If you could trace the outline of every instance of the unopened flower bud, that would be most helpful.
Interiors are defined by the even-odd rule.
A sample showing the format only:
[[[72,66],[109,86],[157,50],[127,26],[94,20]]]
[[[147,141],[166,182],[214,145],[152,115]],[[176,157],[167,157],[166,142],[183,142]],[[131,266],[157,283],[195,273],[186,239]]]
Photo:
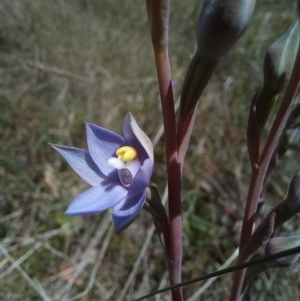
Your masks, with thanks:
[[[189,113],[195,108],[200,97],[203,91],[210,79],[217,65],[220,58],[226,54],[243,33],[251,18],[254,10],[256,0],[206,0],[203,6],[198,20],[196,36],[198,48],[189,66],[187,74],[184,83],[182,91],[180,107],[180,113],[183,124]]]
[[[271,213],[273,214],[269,215],[267,219],[264,219],[262,223],[257,227],[247,244],[240,251],[244,258],[249,256],[260,247],[265,243],[266,243],[272,234],[274,230],[275,219],[276,217],[276,213]]]
[[[274,225],[274,229],[276,229],[281,225],[293,217],[295,214],[289,210],[286,198],[285,200],[284,200],[274,207],[268,215],[268,216],[264,218],[264,220],[269,218],[270,215],[274,213],[276,213],[275,223]]]
[[[300,212],[300,171],[298,171],[294,177],[292,179],[290,183],[287,195],[287,197],[273,208],[270,212],[264,219],[262,223],[266,220],[268,220],[273,213],[276,213],[274,228],[275,229],[290,219],[294,216],[299,212]]]
[[[256,0],[205,0],[204,4],[201,11],[198,22],[196,35],[198,48],[190,64],[185,78],[181,95],[180,108],[180,119],[178,123],[179,153],[180,158],[184,157],[191,134],[195,118],[196,110],[199,99],[203,92],[217,66],[219,59],[226,54],[243,33],[251,18],[255,7]]]
[[[197,43],[200,53],[218,59],[226,54],[240,37],[251,19],[255,5],[256,0],[206,0],[202,8],[197,27]]]
[[[264,85],[272,92],[277,94],[281,92],[287,84],[289,80],[294,64],[299,45],[299,36],[300,32],[299,21],[298,21],[293,25],[275,42],[270,46],[267,52],[265,57],[263,66],[264,76]]]
[[[283,237],[275,237],[270,239],[266,245],[265,250],[265,254],[267,255],[271,255],[280,252],[288,250],[300,246],[300,235],[295,235],[297,236]],[[298,259],[300,255],[300,254],[296,254],[292,255],[276,259],[265,263],[266,266],[270,268],[278,268],[287,267],[294,264]]]
[[[278,94],[286,87],[291,75],[299,45],[299,39],[300,31],[299,22],[297,22],[288,29],[286,33],[270,46],[266,54],[263,65],[264,79],[264,84],[258,95],[257,102],[257,119],[261,128],[263,128],[276,101]]]

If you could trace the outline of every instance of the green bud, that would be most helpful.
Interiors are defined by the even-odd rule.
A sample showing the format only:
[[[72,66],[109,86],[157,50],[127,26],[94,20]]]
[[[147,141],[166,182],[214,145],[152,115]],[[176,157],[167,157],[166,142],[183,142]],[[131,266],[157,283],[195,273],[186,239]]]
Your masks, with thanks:
[[[181,96],[180,107],[180,115],[178,125],[179,156],[181,161],[184,158],[189,140],[191,135],[196,114],[196,110],[198,102],[213,73],[217,66],[219,59],[227,53],[243,33],[251,18],[255,7],[256,0],[205,0],[198,20],[196,36],[198,48],[189,66],[184,82]]]
[[[299,45],[299,39],[300,31],[299,22],[297,22],[292,26],[290,27],[286,33],[270,46],[266,54],[263,65],[264,79],[264,84],[258,95],[257,102],[257,119],[261,128],[263,128],[276,101],[279,93],[286,87],[291,75]]]
[[[197,27],[197,42],[198,48],[201,54],[217,59],[218,59],[226,54],[240,37],[251,19],[255,5],[256,0],[206,0],[202,8]]]
[[[240,37],[251,19],[254,9],[256,0],[206,0],[203,5],[198,22],[196,35],[198,48],[189,66],[182,90],[180,108],[181,122],[184,124],[190,112],[195,108],[202,93],[217,66],[219,59],[226,54]]]
[[[263,67],[264,75],[264,85],[272,92],[277,94],[281,92],[285,87],[289,81],[294,64],[299,45],[299,35],[300,29],[298,20],[294,25],[289,28],[286,33],[279,38],[276,42],[271,45],[266,54]]]
[[[284,251],[300,246],[300,235],[295,235],[297,236],[283,237],[275,237],[270,239],[266,245],[265,250],[265,254],[267,255],[271,255],[280,252]],[[294,264],[298,259],[300,255],[300,254],[296,254],[292,255],[276,259],[265,263],[266,266],[270,268],[278,268],[287,267]]]

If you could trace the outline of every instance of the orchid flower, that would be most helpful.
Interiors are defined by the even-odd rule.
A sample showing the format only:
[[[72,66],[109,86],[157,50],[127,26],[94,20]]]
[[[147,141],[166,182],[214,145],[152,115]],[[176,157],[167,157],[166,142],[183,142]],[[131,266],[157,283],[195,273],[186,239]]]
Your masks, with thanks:
[[[152,143],[149,138],[139,127],[130,113],[128,113],[123,122],[122,129],[124,134],[124,138],[118,134],[91,123],[86,123],[87,144],[88,150],[65,146],[57,145],[52,145],[65,159],[77,174],[92,187],[84,191],[75,197],[66,210],[66,214],[73,215],[91,215],[100,213],[113,207],[113,219],[115,232],[119,233],[125,228],[130,225],[142,208],[145,201],[145,189],[149,184],[153,169],[154,160]]]

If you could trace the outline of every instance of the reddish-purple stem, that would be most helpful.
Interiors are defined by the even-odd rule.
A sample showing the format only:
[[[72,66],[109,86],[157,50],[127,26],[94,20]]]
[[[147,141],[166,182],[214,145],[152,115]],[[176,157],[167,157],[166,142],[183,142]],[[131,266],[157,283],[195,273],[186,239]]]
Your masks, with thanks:
[[[181,282],[182,246],[182,232],[181,209],[181,174],[180,163],[178,157],[176,135],[176,121],[173,94],[171,80],[171,76],[168,52],[168,29],[169,7],[169,0],[146,0],[148,15],[153,46],[160,94],[164,126],[166,154],[166,160],[168,179],[169,205],[170,244],[169,248],[165,248],[170,250],[168,255],[170,280],[171,285],[176,284]],[[182,294],[180,288],[175,288],[172,292],[173,301],[182,301]]]
[[[259,198],[270,161],[279,137],[284,127],[288,117],[293,108],[293,102],[297,95],[300,81],[300,49],[299,47],[290,80],[277,115],[273,124],[269,135],[261,156],[257,165],[257,168],[253,167],[251,179],[242,227],[240,241],[240,249],[241,251],[251,237],[255,214]],[[240,300],[240,295],[244,280],[246,269],[235,272],[233,280],[233,287],[230,298],[230,301],[236,301]],[[246,259],[241,252],[239,255],[238,264],[246,261]]]

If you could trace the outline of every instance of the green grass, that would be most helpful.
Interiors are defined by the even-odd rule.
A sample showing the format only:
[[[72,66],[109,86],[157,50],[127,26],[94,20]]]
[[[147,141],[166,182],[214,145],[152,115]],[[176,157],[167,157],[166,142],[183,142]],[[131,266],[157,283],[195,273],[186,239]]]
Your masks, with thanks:
[[[85,148],[85,120],[119,132],[124,115],[130,110],[140,125],[150,137],[154,137],[161,121],[158,87],[144,1],[78,0],[69,1],[5,0],[0,3],[0,225],[1,248],[0,253],[0,300],[120,300],[125,285],[149,234],[150,244],[139,263],[123,300],[131,300],[156,288],[167,281],[165,274],[165,259],[158,238],[150,233],[151,219],[148,213],[142,212],[135,222],[119,236],[112,234],[109,214],[90,217],[66,217],[63,213],[71,199],[86,187],[57,153],[49,146],[49,142]],[[199,108],[198,117],[185,165],[183,198],[184,218],[184,237],[183,280],[216,270],[225,262],[237,247],[250,174],[245,136],[249,105],[253,95],[261,86],[263,76],[261,68],[264,55],[269,45],[287,29],[296,17],[295,4],[289,5],[284,1],[259,0],[251,26],[229,54],[220,63],[216,72],[204,93]],[[170,29],[170,57],[173,77],[178,83],[174,93],[178,99],[188,64],[195,50],[195,24],[202,3],[194,0],[187,2],[175,0],[171,2]],[[254,282],[244,300],[292,300],[299,296],[298,266],[262,275]],[[300,166],[299,153],[285,157],[272,176],[267,194],[269,207],[283,199],[290,179]],[[155,147],[155,170],[153,180],[162,194],[166,185],[163,137]],[[225,300],[228,296],[231,284],[230,275],[219,279],[202,294],[205,300]],[[298,216],[281,229],[282,234],[297,233]],[[184,295],[187,300],[203,283],[184,288]],[[165,294],[155,300],[170,300],[169,294]]]

